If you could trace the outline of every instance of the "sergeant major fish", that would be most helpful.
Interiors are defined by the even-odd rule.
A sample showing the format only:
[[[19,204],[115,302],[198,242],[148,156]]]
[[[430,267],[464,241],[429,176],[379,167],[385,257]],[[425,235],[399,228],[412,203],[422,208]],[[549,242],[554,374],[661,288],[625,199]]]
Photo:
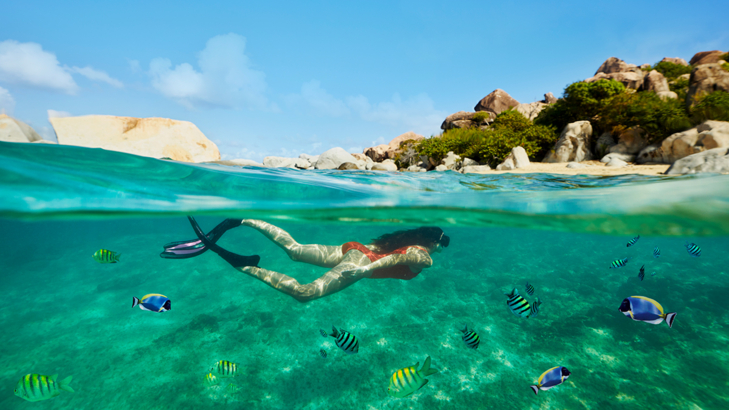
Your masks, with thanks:
[[[670,329],[676,316],[676,312],[668,313],[664,313],[663,307],[656,301],[646,297],[640,296],[631,296],[623,300],[618,310],[635,321],[641,321],[653,324],[659,324],[665,320]]]
[[[537,297],[535,301],[531,306],[531,310],[530,317],[534,317],[538,315],[539,313],[539,309],[542,303],[538,297]]]
[[[529,302],[520,295],[515,287],[510,294],[505,294],[508,298],[506,303],[512,313],[517,316],[522,317],[528,318],[531,313],[531,308]]]
[[[644,266],[645,265],[641,266],[638,277],[639,277],[640,281],[643,281],[645,275],[645,271]]]
[[[653,251],[653,257],[655,258],[659,258],[660,256],[660,251],[658,247],[655,247]]]
[[[421,388],[428,383],[427,376],[437,373],[438,370],[430,367],[431,363],[431,359],[429,355],[426,359],[422,368],[418,371],[419,362],[412,366],[401,369],[395,372],[390,379],[388,390],[388,394],[393,397],[400,398],[408,396]]]
[[[619,259],[612,261],[609,268],[613,269],[614,268],[620,268],[625,266],[629,260],[629,257],[625,257],[627,258]]]
[[[221,378],[230,378],[235,377],[237,373],[238,365],[229,361],[225,360],[221,360],[216,362],[211,369],[211,371]]]
[[[465,343],[469,348],[473,349],[477,349],[480,343],[480,337],[476,332],[472,330],[468,331],[467,325],[464,325],[463,329],[460,330],[463,334],[462,338]]]
[[[529,296],[533,295],[535,290],[534,287],[527,282],[526,285],[526,291]]]
[[[159,294],[148,294],[141,298],[141,300],[133,296],[133,303],[132,307],[139,305],[140,309],[149,311],[158,312],[163,312],[171,310],[171,302],[166,296]]]
[[[214,386],[218,384],[219,382],[216,376],[211,373],[208,373],[205,377],[205,384],[208,386]]]
[[[32,402],[47,400],[59,395],[62,391],[75,392],[69,385],[72,379],[72,375],[59,382],[56,381],[58,374],[50,376],[35,374],[27,374],[18,381],[14,390],[15,395],[25,400]]]
[[[566,368],[562,366],[558,366],[550,369],[546,371],[540,376],[536,385],[532,385],[530,386],[534,393],[538,394],[539,390],[547,390],[557,386],[563,383],[572,373]]]
[[[338,347],[343,350],[348,354],[354,354],[358,353],[359,343],[358,338],[348,332],[343,330],[339,331],[333,326],[333,332],[329,335],[336,338],[335,342]]]
[[[688,241],[685,245],[685,246],[689,254],[693,257],[698,257],[700,256],[702,251],[700,247],[694,243],[690,243],[689,245]]]
[[[630,247],[632,246],[639,240],[640,236],[637,236],[628,241],[628,244],[627,242],[626,247]]]
[[[110,251],[105,249],[101,249],[97,251],[92,255],[93,259],[102,264],[114,263],[118,263],[121,253]]]

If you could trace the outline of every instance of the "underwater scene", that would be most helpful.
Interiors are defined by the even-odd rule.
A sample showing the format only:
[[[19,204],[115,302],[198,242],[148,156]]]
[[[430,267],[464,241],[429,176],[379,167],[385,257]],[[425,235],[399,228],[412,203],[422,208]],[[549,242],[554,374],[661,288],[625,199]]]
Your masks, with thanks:
[[[180,163],[82,147],[0,143],[0,230],[4,239],[0,259],[0,409],[364,409],[649,409],[720,409],[729,407],[729,268],[729,175],[608,177],[529,174],[394,173],[361,171],[311,171]]]

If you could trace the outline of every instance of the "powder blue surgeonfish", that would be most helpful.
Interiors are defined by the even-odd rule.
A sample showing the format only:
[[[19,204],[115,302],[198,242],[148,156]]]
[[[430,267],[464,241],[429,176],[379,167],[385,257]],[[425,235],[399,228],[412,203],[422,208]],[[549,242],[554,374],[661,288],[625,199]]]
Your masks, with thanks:
[[[572,373],[566,368],[562,366],[558,366],[550,369],[546,371],[540,376],[536,385],[532,385],[530,386],[534,393],[538,394],[539,390],[547,390],[557,386],[563,383]]]
[[[660,324],[664,319],[671,329],[676,314],[675,312],[669,313],[665,313],[661,305],[656,301],[646,297],[640,296],[632,296],[624,299],[618,310],[635,321],[641,321],[653,324]]]
[[[163,312],[167,311],[171,309],[171,302],[166,296],[159,294],[149,294],[144,296],[141,300],[133,296],[133,303],[132,307],[139,305],[140,309],[149,311],[158,312]]]

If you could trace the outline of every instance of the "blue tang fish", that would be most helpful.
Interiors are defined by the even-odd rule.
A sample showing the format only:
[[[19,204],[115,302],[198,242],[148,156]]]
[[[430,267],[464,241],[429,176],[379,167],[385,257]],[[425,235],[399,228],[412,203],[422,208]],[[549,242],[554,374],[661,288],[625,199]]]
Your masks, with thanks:
[[[646,297],[640,296],[632,296],[624,299],[618,310],[635,321],[641,321],[653,324],[660,324],[664,319],[671,329],[676,314],[675,312],[669,313],[665,313],[661,305],[656,301]]]
[[[536,385],[532,385],[530,386],[534,393],[538,394],[539,390],[547,390],[557,386],[563,383],[572,373],[566,368],[562,366],[558,366],[550,369],[546,371],[540,376]]]
[[[149,294],[144,296],[141,300],[133,296],[133,303],[132,307],[139,305],[140,309],[149,311],[158,312],[163,312],[167,311],[171,309],[171,302],[166,296],[159,294]]]

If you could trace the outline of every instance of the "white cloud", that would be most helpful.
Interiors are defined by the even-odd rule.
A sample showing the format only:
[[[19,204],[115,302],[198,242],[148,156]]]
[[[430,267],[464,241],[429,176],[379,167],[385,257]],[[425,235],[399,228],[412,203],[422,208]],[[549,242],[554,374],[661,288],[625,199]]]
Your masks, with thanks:
[[[166,96],[176,100],[188,107],[204,104],[227,107],[245,107],[277,111],[277,107],[269,104],[265,94],[267,86],[264,73],[253,69],[249,60],[245,53],[245,37],[232,33],[211,38],[198,56],[199,72],[189,63],[179,64],[173,68],[170,60],[163,57],[151,60],[149,73],[152,78],[152,86]]]
[[[93,81],[97,81],[104,82],[114,87],[118,88],[122,88],[123,86],[122,82],[109,76],[106,72],[92,68],[93,67],[88,66],[81,68],[75,66],[73,67],[65,67],[66,71],[77,73]]]
[[[51,109],[47,109],[48,118],[56,118],[69,117],[73,115],[68,112],[64,111],[59,111]]]
[[[62,68],[54,54],[43,50],[38,43],[22,43],[12,40],[0,41],[0,81],[50,89],[71,94],[75,94],[79,88],[70,74]]]
[[[0,112],[8,115],[12,115],[15,106],[15,102],[12,96],[9,91],[1,87],[0,88]]]
[[[310,107],[320,114],[335,117],[343,117],[350,114],[350,110],[343,101],[336,98],[332,95],[326,92],[321,86],[320,82],[316,80],[312,80],[302,85],[300,94],[293,94],[285,97],[286,102],[291,105],[304,104]]]

